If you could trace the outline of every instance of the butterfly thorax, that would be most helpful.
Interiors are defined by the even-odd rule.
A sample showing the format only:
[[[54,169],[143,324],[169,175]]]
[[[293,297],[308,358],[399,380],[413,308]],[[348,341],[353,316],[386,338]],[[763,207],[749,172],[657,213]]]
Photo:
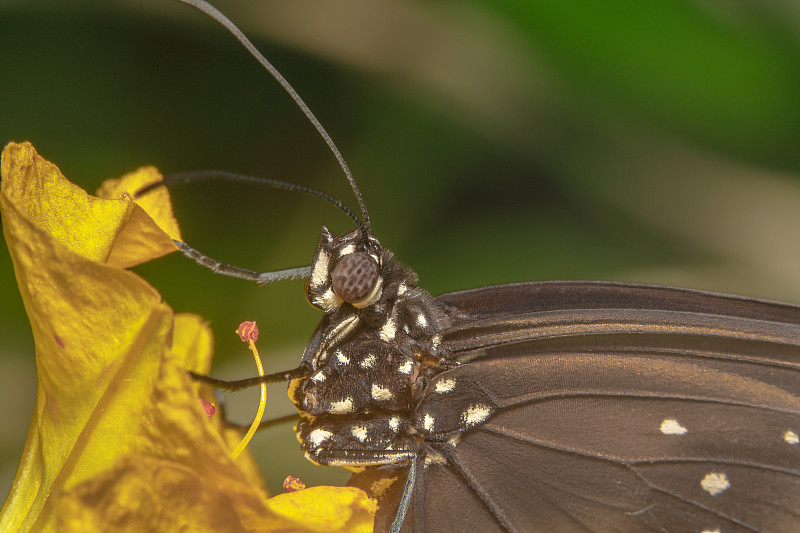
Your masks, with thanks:
[[[300,443],[311,461],[321,464],[351,466],[398,463],[406,460],[415,445],[419,431],[415,426],[414,407],[428,380],[449,367],[446,356],[440,352],[440,333],[450,322],[447,313],[426,291],[418,286],[416,274],[398,261],[372,236],[364,236],[360,230],[338,238],[323,228],[306,291],[308,302],[326,312],[302,358],[310,371],[309,377],[295,380],[290,384],[290,397],[300,412],[303,419],[297,428]]]

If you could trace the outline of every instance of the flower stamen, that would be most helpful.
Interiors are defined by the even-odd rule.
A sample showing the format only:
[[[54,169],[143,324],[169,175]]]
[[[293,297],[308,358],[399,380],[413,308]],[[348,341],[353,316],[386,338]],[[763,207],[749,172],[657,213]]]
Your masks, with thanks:
[[[240,455],[254,435],[259,426],[265,410],[266,400],[266,384],[261,382],[260,389],[260,400],[257,412],[253,422],[242,440],[232,452],[232,457],[235,459]],[[255,344],[259,334],[257,326],[254,321],[246,321],[241,323],[237,331],[243,342],[247,342],[252,353],[253,353],[258,370],[259,376],[264,376],[263,366]]]
[[[305,489],[306,485],[298,478],[290,475],[285,478],[283,483],[283,487],[286,492],[293,492]]]

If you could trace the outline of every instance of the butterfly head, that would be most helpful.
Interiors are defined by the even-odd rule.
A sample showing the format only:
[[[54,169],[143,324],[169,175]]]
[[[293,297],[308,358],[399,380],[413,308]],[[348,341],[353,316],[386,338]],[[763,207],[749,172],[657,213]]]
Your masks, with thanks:
[[[310,304],[328,313],[336,312],[343,304],[348,304],[357,309],[362,309],[371,306],[381,298],[383,284],[382,266],[383,258],[382,246],[376,238],[359,229],[343,236],[335,236],[324,226],[311,266],[311,273],[306,284],[306,297]]]

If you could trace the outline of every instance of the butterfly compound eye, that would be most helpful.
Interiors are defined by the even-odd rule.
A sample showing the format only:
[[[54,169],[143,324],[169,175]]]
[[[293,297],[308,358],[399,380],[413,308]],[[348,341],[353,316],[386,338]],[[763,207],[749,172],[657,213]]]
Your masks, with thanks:
[[[354,305],[363,304],[367,300],[371,300],[379,281],[379,268],[375,259],[368,254],[362,252],[347,255],[342,258],[335,267],[331,275],[332,287],[335,293],[344,301]]]

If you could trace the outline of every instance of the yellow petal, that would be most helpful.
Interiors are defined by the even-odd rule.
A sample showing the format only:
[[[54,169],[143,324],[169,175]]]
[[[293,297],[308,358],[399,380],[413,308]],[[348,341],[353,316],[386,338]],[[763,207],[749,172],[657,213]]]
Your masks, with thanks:
[[[153,531],[196,531],[234,532],[244,529],[233,504],[225,494],[220,494],[211,487],[193,469],[180,467],[171,462],[149,458],[123,461],[112,471],[83,483],[60,500],[58,512],[58,531],[63,533],[72,532],[78,533],[111,531],[115,533]]]
[[[3,177],[2,193],[6,200],[17,207],[22,215],[72,251],[94,261],[111,263],[117,266],[132,266],[176,250],[172,238],[181,239],[171,211],[168,194],[163,188],[142,198],[150,203],[148,207],[162,225],[163,229],[140,207],[133,202],[130,194],[122,194],[122,190],[137,188],[136,184],[160,179],[160,175],[153,169],[145,169],[122,178],[120,184],[108,187],[108,194],[118,193],[115,200],[110,201],[91,196],[64,178],[57,167],[39,156],[29,143],[11,143],[4,149],[0,171]],[[152,243],[144,243],[145,238],[152,239]],[[64,212],[64,206],[68,206],[72,209]]]
[[[109,264],[123,268],[127,268],[177,250],[173,240],[182,240],[177,222],[173,213],[169,193],[167,187],[159,187],[135,199],[135,205],[131,210],[130,216],[117,238],[108,260]],[[114,199],[127,203],[131,202],[134,194],[145,185],[161,181],[163,176],[154,167],[144,167],[121,178],[104,182],[96,195],[101,198]]]
[[[154,379],[158,374],[172,330],[172,313],[152,287],[132,273],[104,264],[122,225],[129,219],[131,202],[94,199],[64,179],[56,167],[40,158],[29,145],[10,145],[4,152],[2,162],[2,193],[0,197],[4,232],[11,252],[20,291],[31,322],[35,342],[38,380],[37,403],[20,468],[0,520],[0,531],[52,524],[52,501],[63,490],[99,472],[136,447],[129,434],[146,407]]]
[[[211,368],[213,348],[213,336],[208,326],[200,316],[188,314],[177,314],[174,320],[175,328],[172,343],[172,352],[186,369],[201,374],[208,374]]]
[[[357,533],[371,533],[376,505],[375,501],[368,498],[363,491],[350,487],[313,487],[303,490],[282,494],[271,498],[268,502],[269,509],[296,523],[309,531],[319,532],[342,531]]]
[[[220,431],[220,420],[208,418],[199,405],[197,387],[186,374],[186,368],[206,372],[211,364],[211,333],[199,317],[184,314],[176,318],[157,292],[140,277],[107,262],[119,245],[124,262],[152,257],[155,248],[137,245],[157,224],[126,196],[111,200],[93,198],[65,180],[56,167],[40,158],[30,145],[11,145],[3,152],[0,203],[4,232],[34,336],[38,377],[37,403],[19,470],[0,515],[0,531],[63,531],[173,530],[178,523],[193,531],[223,531],[229,526],[237,530],[310,530],[353,531],[353,524],[371,523],[368,509],[343,501],[345,509],[310,509],[304,522],[271,508],[251,459],[231,460],[228,439]],[[320,488],[319,497],[327,502],[326,489]]]

